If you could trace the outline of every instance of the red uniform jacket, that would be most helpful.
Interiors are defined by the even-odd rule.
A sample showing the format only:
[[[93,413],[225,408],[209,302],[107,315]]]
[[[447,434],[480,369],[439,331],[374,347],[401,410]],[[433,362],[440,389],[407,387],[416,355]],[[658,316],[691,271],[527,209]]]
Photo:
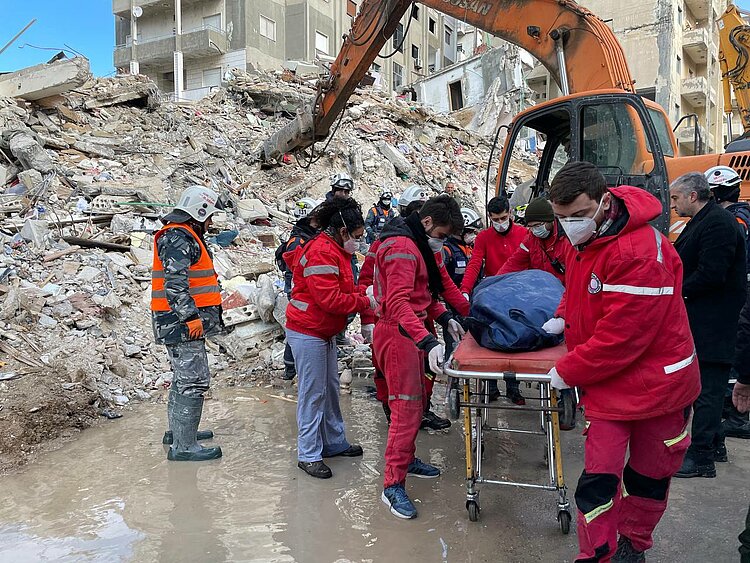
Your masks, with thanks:
[[[553,232],[545,239],[538,238],[529,232],[522,243],[500,269],[498,275],[532,269],[544,270],[556,276],[565,285],[565,274],[553,265],[554,260],[565,269],[567,257],[574,250],[568,239],[555,222],[553,228]]]
[[[355,285],[351,265],[351,257],[327,234],[321,233],[305,245],[284,254],[284,259],[292,270],[294,282],[290,301],[286,311],[288,328],[297,332],[327,340],[339,333],[345,328],[349,314],[369,309],[369,298],[361,293]]]
[[[442,252],[434,254],[439,268],[444,289],[441,296],[450,306],[462,316],[469,316],[469,303],[463,296],[459,289],[452,280],[445,267]],[[370,247],[361,268],[359,276],[359,285],[363,288],[373,285],[376,253],[382,242],[379,238]],[[376,320],[375,312],[370,309],[360,314],[362,325],[374,324]]]
[[[510,228],[504,233],[498,233],[492,226],[480,232],[476,238],[472,255],[468,265],[461,286],[461,291],[470,294],[476,283],[483,265],[485,277],[497,275],[502,267],[524,240],[528,232],[524,227],[511,223]]]
[[[566,321],[565,336],[569,352],[557,362],[556,368],[566,384],[581,387],[587,419],[634,420],[656,417],[682,409],[694,402],[700,391],[699,369],[682,294],[682,263],[676,251],[666,238],[647,223],[661,213],[661,203],[642,189],[622,185],[609,191],[628,212],[618,233],[598,237],[581,251],[572,253],[566,272],[566,292],[565,311],[559,311]]]
[[[404,236],[392,236],[384,239],[377,249],[374,268],[374,294],[379,303],[378,314],[382,320],[397,323],[418,346],[429,340],[434,340],[434,336],[426,328],[425,321],[435,320],[446,311],[445,307],[433,298],[429,291],[427,267],[415,243],[410,236],[410,231],[399,218],[394,218],[385,228],[381,236],[385,236],[387,230],[404,230]]]

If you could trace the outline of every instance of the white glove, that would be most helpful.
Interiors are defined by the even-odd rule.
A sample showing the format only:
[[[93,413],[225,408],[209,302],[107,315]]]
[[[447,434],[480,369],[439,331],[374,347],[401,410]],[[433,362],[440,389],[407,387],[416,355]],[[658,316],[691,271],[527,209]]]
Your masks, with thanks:
[[[373,341],[374,324],[366,324],[361,326],[361,334],[364,339],[366,343],[372,343]]]
[[[372,297],[374,297],[374,287],[371,285],[366,288],[366,295]]]
[[[551,378],[551,386],[554,388],[559,390],[570,389],[570,386],[566,384],[562,378],[557,371],[554,366],[548,373]]]
[[[468,301],[470,301],[470,297],[468,293],[462,293],[462,296]]]
[[[374,311],[376,310],[378,306],[378,302],[377,301],[372,295],[368,295],[370,309]]]
[[[448,321],[447,330],[455,342],[460,341],[465,334],[465,331],[461,325],[454,318]]]
[[[439,344],[431,349],[428,354],[428,363],[431,371],[439,376],[443,374],[442,364],[444,357],[444,349],[443,345]]]
[[[552,318],[543,324],[541,328],[546,332],[553,335],[558,335],[563,333],[565,329],[565,319],[558,317],[554,317],[556,318]]]

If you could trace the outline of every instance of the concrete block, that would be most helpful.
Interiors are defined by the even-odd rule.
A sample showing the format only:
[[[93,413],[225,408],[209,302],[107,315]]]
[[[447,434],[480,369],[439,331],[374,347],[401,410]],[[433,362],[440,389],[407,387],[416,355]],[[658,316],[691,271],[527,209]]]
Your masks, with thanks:
[[[66,59],[47,64],[36,65],[15,72],[0,76],[0,97],[18,97],[28,100],[37,100],[61,94],[69,91],[82,85],[90,78],[91,74],[88,60],[82,57],[77,57],[72,59]]]
[[[38,143],[34,137],[27,133],[22,132],[18,132],[10,139],[9,146],[11,152],[21,163],[24,169],[33,169],[43,174],[46,174],[52,171],[54,167],[53,162],[42,146]]]
[[[24,224],[20,233],[24,240],[31,242],[35,246],[40,248],[45,246],[45,239],[49,233],[49,229],[46,221],[27,219]]]
[[[389,144],[384,141],[380,141],[377,146],[382,155],[396,168],[397,172],[408,176],[412,174],[414,167],[398,149]]]

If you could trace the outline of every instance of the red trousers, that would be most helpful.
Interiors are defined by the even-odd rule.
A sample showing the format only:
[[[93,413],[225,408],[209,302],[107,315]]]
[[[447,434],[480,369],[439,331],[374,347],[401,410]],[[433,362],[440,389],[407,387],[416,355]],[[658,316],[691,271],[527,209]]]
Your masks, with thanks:
[[[373,364],[375,368],[375,373],[373,379],[376,390],[376,399],[380,402],[385,404],[388,400],[388,383],[383,373],[378,366],[373,354]],[[425,373],[423,384],[423,407],[424,411],[429,410],[434,384],[434,378],[431,376]]]
[[[627,421],[587,420],[585,431],[585,469],[579,481],[575,495],[578,512],[577,522],[579,547],[580,551],[575,561],[609,562],[616,549],[619,534],[628,538],[636,550],[645,551],[653,546],[652,534],[666,509],[671,476],[680,468],[691,439],[687,431],[688,409],[645,420]],[[629,447],[630,455],[626,465],[625,456]]]
[[[373,353],[376,369],[380,369],[385,377],[388,403],[391,410],[391,420],[385,452],[385,471],[384,488],[405,482],[409,465],[414,458],[416,447],[416,438],[419,431],[423,413],[424,354],[416,346],[412,340],[400,334],[398,323],[382,319],[375,325],[373,340]]]

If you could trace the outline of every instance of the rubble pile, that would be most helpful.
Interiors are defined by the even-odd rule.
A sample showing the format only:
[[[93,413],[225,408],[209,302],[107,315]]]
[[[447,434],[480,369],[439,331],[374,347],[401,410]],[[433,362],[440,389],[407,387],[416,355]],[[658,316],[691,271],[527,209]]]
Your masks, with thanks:
[[[0,425],[12,406],[13,386],[22,381],[53,394],[84,393],[92,410],[117,417],[117,407],[158,396],[170,384],[171,374],[165,351],[153,344],[149,307],[153,233],[160,228],[159,217],[169,211],[183,189],[192,184],[208,185],[219,193],[226,209],[215,216],[209,242],[223,289],[227,335],[209,342],[211,365],[225,382],[263,381],[283,369],[283,329],[286,301],[273,252],[289,232],[295,200],[304,196],[320,199],[329,188],[329,175],[347,169],[355,179],[354,195],[367,211],[383,186],[398,194],[410,184],[419,183],[439,192],[451,180],[463,205],[483,207],[485,169],[491,141],[464,130],[450,117],[436,115],[415,104],[367,90],[355,94],[326,152],[313,163],[287,155],[279,166],[269,167],[257,160],[262,142],[315,96],[315,90],[302,80],[282,76],[236,71],[228,87],[199,102],[184,104],[166,102],[148,78],[131,76],[91,80],[72,91],[31,102],[14,98],[0,98],[0,304]],[[367,348],[357,344],[342,367],[359,376],[369,372]]]

